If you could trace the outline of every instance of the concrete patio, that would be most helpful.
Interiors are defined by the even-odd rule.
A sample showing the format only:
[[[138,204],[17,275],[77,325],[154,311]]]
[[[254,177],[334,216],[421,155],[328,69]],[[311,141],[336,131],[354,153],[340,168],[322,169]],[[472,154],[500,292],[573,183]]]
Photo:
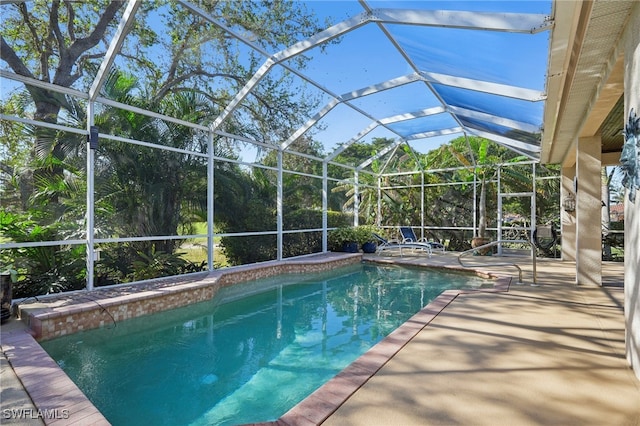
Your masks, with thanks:
[[[538,260],[538,287],[531,287],[531,263],[520,260],[526,280],[524,285],[511,285],[507,292],[461,294],[322,424],[329,425],[403,425],[448,424],[471,425],[640,425],[640,385],[625,361],[623,300],[623,264],[603,263],[604,287],[575,286],[575,263],[547,260]],[[453,258],[433,256],[431,262],[449,262]]]

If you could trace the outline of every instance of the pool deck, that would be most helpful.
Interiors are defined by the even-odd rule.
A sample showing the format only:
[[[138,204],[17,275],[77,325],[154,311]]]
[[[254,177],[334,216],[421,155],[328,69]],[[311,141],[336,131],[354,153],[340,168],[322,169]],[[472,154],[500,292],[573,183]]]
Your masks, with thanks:
[[[325,390],[321,389],[281,418],[277,424],[368,425],[640,425],[640,384],[625,360],[624,325],[624,269],[621,263],[603,263],[604,287],[588,287],[575,285],[575,263],[539,259],[537,265],[538,286],[532,286],[532,268],[529,260],[511,258],[523,268],[525,285],[517,285],[514,278],[506,291],[490,292],[464,292],[457,295],[380,367],[371,366],[376,372],[351,394],[350,383],[368,377],[368,371],[345,373]],[[405,262],[445,266],[457,264],[455,255],[448,253],[443,256],[404,258]],[[395,352],[396,341],[383,343],[372,351],[381,355]],[[518,277],[515,268],[500,266],[493,270]],[[368,370],[367,363],[361,363],[362,370]],[[504,258],[487,260],[504,262]]]
[[[518,286],[516,268],[497,266],[492,270],[512,277],[510,284],[495,291],[451,292],[409,321],[403,329],[375,347],[348,369],[274,423],[282,425],[418,425],[435,424],[486,425],[508,424],[513,425],[571,424],[590,425],[640,425],[640,384],[625,360],[623,291],[624,269],[622,264],[603,262],[603,288],[575,285],[575,263],[537,259],[538,286],[531,286],[531,260],[511,258],[523,267],[525,284]],[[37,419],[22,420],[6,418],[5,409],[37,410],[4,355],[3,347],[1,378],[2,388],[0,417],[2,424],[43,424]],[[381,260],[448,267],[457,265],[456,255],[448,253],[431,256],[375,257]],[[20,322],[12,321],[2,326],[2,334],[19,332]],[[483,263],[503,260],[482,258]]]
[[[640,424],[640,384],[625,361],[623,265],[603,262],[604,287],[576,286],[574,263],[539,259],[537,266],[539,287],[531,287],[531,265],[516,259],[524,271],[524,285],[511,284],[506,292],[469,292],[459,294],[387,362],[362,386],[337,408],[322,424],[343,426],[360,425],[634,425]],[[319,421],[304,422],[305,411],[296,408],[282,419],[285,423],[311,424]],[[456,258],[449,255],[413,259],[417,263],[447,264]],[[502,273],[508,273],[511,268],[500,267]]]

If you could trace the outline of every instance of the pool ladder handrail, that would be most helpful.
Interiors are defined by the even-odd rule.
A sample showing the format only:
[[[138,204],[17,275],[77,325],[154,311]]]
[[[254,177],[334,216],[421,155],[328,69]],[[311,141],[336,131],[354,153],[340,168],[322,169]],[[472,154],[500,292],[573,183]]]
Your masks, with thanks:
[[[529,244],[531,248],[532,267],[533,275],[533,282],[532,286],[537,286],[536,252],[534,243],[529,240],[497,240],[465,251],[460,253],[457,258],[458,262],[461,266],[466,268],[469,267],[462,262],[461,258],[469,253],[475,252],[480,249],[492,247],[500,244],[507,243]],[[523,272],[520,266],[514,263],[508,262],[503,263],[494,263],[490,266],[512,266],[518,269],[519,275],[519,279],[517,284],[524,284],[523,279]]]

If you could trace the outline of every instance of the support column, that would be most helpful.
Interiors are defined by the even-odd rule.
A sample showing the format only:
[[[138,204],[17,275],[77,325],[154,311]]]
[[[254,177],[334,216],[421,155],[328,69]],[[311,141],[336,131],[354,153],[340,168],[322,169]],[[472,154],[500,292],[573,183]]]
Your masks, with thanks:
[[[208,153],[207,170],[207,253],[207,257],[208,271],[213,271],[215,263],[215,237],[214,233],[215,191],[215,164],[214,141],[214,131],[209,131],[208,136],[207,155]]]
[[[577,180],[576,201],[576,283],[582,285],[602,285],[601,208],[602,189],[601,178],[601,137],[597,135],[592,137],[578,139],[577,146],[576,173]]]
[[[357,169],[354,173],[354,212],[353,225],[355,226],[359,226],[359,203],[360,199],[359,188],[359,173]]]
[[[283,155],[283,150],[277,150],[277,164],[278,168],[277,173],[277,202],[276,206],[277,212],[277,260],[279,261],[283,259],[283,210],[284,212],[283,203]]]
[[[575,175],[575,166],[562,168],[561,183],[561,235],[562,239],[561,244],[561,253],[563,261],[576,261],[576,214],[575,210],[571,211],[567,211],[563,205],[565,200],[571,198],[575,199],[574,181]]]
[[[95,236],[95,177],[94,173],[95,159],[95,151],[97,147],[98,139],[97,129],[94,129],[94,122],[95,106],[94,102],[87,103],[87,128],[88,134],[86,146],[87,155],[86,160],[86,167],[87,171],[86,182],[86,267],[86,290],[94,290],[94,270],[96,255],[94,240]]]
[[[325,253],[328,251],[328,240],[327,242],[328,234],[328,169],[328,163],[325,161],[323,161],[322,168],[322,252]]]

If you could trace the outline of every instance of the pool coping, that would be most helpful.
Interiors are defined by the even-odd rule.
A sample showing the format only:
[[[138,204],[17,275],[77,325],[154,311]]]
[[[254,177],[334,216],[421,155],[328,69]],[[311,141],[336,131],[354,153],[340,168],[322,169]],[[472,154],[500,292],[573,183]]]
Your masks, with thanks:
[[[123,303],[149,302],[160,297],[170,297],[187,292],[200,291],[195,299],[212,297],[219,288],[239,282],[286,273],[301,273],[326,270],[363,261],[474,273],[485,278],[496,279],[493,288],[445,291],[402,325],[276,421],[260,423],[266,425],[318,424],[328,417],[442,311],[450,303],[460,294],[481,291],[486,292],[507,291],[512,279],[480,270],[449,266],[436,266],[424,265],[407,258],[363,258],[362,254],[329,253],[315,258],[308,257],[249,265],[201,274],[186,279],[157,280],[142,291],[75,304],[54,304],[50,307],[22,308],[26,327],[9,331],[2,330],[1,348],[36,408],[34,415],[48,425],[67,425],[82,424],[109,425],[108,421],[37,342],[58,336],[43,335],[42,322],[51,320],[73,325],[73,315],[91,312],[102,314],[108,307],[119,306]],[[140,311],[124,311],[117,315],[109,314],[114,321],[140,316]],[[182,298],[180,302],[197,303],[193,298]],[[165,309],[176,307],[159,304]],[[98,327],[107,325],[103,320]]]

